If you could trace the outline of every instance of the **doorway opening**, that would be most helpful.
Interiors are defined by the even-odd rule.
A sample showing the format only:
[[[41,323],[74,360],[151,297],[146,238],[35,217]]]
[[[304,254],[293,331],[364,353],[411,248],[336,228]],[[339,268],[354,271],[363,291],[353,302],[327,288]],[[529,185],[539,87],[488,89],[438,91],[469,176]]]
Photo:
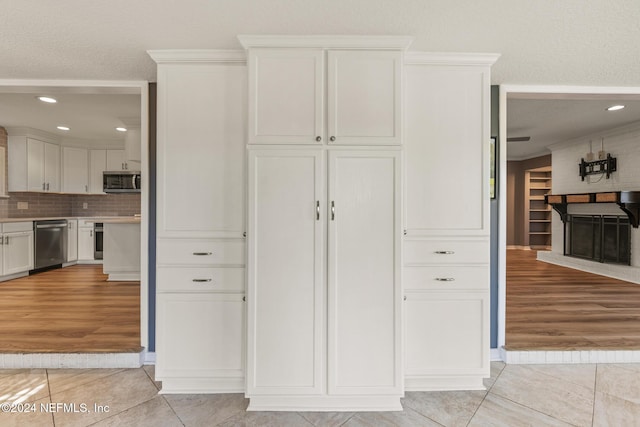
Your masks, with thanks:
[[[602,140],[596,136],[605,136],[604,146],[614,133],[640,126],[640,88],[609,88],[502,86],[500,108],[501,142],[501,193],[508,196],[500,200],[500,233],[499,322],[498,347],[518,351],[622,350],[640,348],[640,284],[630,282],[538,260],[538,250],[551,255],[545,259],[564,256],[564,225],[557,213],[542,200],[545,193],[563,194],[580,193],[579,155],[566,156],[567,146],[580,146],[579,152],[589,152],[590,137],[599,148]],[[606,106],[613,102],[627,105],[627,116],[605,116]],[[595,179],[587,185],[602,185]],[[547,164],[535,164],[546,158]]]
[[[0,125],[25,135],[25,145],[28,133],[34,140],[43,139],[59,147],[61,165],[69,153],[67,167],[60,170],[60,190],[49,193],[32,191],[28,188],[1,194],[0,208],[3,218],[28,218],[21,210],[30,209],[33,214],[28,217],[81,217],[138,215],[140,223],[140,280],[126,281],[107,281],[101,265],[83,262],[83,252],[91,253],[91,258],[95,258],[94,245],[77,245],[74,261],[63,268],[0,283],[0,291],[17,294],[26,291],[33,300],[30,313],[24,319],[40,319],[33,324],[48,337],[21,333],[22,344],[17,340],[7,348],[0,349],[4,353],[28,353],[23,360],[15,360],[19,367],[44,366],[36,356],[45,353],[74,353],[85,364],[72,362],[67,366],[88,367],[84,353],[135,352],[138,363],[143,360],[149,342],[148,241],[148,179],[143,179],[140,193],[134,196],[128,194],[116,201],[101,193],[84,184],[81,189],[73,188],[75,173],[85,174],[84,166],[75,168],[78,159],[88,163],[90,151],[121,151],[107,134],[123,124],[135,129],[140,161],[136,167],[144,176],[148,176],[148,82],[24,80],[0,80],[0,96],[10,98],[15,102],[2,102],[2,116],[7,122]],[[96,101],[93,111],[119,109],[118,123],[106,123],[97,119],[94,123],[88,116],[76,121],[76,126],[63,123],[57,128],[47,121],[61,117],[58,113],[64,111],[71,120],[75,115],[68,108],[74,104],[77,111],[82,111],[81,104],[85,98],[89,102]],[[13,114],[29,102],[44,94],[60,99],[58,110],[51,109],[45,114],[20,123],[9,120]],[[74,224],[76,235],[95,233],[94,224],[87,225],[85,231],[78,220]],[[6,319],[1,324],[20,329],[19,321]],[[68,304],[61,307],[55,295],[66,295]],[[108,366],[107,359],[96,359],[96,366]],[[120,333],[124,341],[119,344],[111,339]],[[57,332],[59,339],[47,347],[47,343]],[[58,331],[53,330],[56,324],[63,325]],[[94,319],[80,318],[93,315]],[[92,135],[94,130],[103,134]],[[8,173],[3,168],[2,176]],[[73,134],[74,130],[84,133]],[[68,153],[62,151],[68,146]],[[123,322],[121,315],[128,319]]]

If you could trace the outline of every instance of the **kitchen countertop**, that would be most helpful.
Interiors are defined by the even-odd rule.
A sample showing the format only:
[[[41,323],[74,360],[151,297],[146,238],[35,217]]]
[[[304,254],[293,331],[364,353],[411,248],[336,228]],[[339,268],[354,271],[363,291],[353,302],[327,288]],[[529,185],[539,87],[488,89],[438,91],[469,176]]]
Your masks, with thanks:
[[[130,223],[140,223],[140,216],[90,216],[92,217],[84,216],[64,216],[60,217],[56,216],[57,217],[37,217],[15,218],[0,218],[0,223],[23,222],[36,221],[70,219],[80,219],[97,222]]]

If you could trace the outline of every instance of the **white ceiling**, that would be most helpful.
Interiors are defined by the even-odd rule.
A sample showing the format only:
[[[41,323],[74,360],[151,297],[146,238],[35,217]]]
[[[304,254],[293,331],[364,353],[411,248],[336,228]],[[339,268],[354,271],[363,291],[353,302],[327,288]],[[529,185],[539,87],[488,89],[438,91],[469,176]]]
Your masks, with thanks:
[[[477,52],[500,53],[501,57],[492,69],[492,83],[522,85],[627,86],[640,87],[640,0],[606,0],[587,2],[583,0],[483,0],[163,0],[121,0],[97,1],[75,0],[5,0],[0,3],[0,79],[156,80],[156,67],[145,51],[153,49],[240,49],[238,34],[334,34],[409,35],[415,38],[410,50],[438,52]],[[569,109],[560,105],[547,108],[534,103],[529,106],[513,105],[513,124],[537,139],[555,139],[542,134],[550,129],[550,119],[557,119]],[[531,110],[538,114],[537,125],[525,122],[535,118]],[[571,117],[588,117],[582,112]],[[573,118],[567,118],[565,123],[576,123]],[[558,114],[549,116],[549,111],[554,109]],[[518,114],[524,122],[516,122]]]
[[[140,125],[140,96],[131,94],[82,94],[60,93],[42,88],[41,90],[27,93],[0,93],[0,125],[6,128],[19,127],[25,127],[40,130],[56,136],[62,140],[73,140],[84,145],[112,143],[114,141],[124,141],[125,133],[116,131],[116,127],[122,126],[126,127],[132,124]],[[54,97],[58,102],[54,104],[45,103],[37,99],[37,95],[48,95]],[[69,131],[57,130],[58,125],[70,127]]]
[[[552,144],[586,136],[594,137],[594,147],[601,143],[596,134],[640,120],[640,95],[617,96],[607,95],[569,95],[547,94],[511,94],[507,100],[507,137],[517,137],[530,136],[530,142],[508,142],[507,147],[507,159],[512,160],[521,160],[551,153],[546,147]],[[607,111],[606,108],[613,105],[625,105],[624,109],[616,111]]]

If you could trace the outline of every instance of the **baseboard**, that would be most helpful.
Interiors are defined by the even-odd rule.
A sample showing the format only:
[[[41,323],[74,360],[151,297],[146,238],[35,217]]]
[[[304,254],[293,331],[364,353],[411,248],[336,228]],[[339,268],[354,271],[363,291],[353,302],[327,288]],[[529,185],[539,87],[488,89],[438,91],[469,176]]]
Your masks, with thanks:
[[[640,363],[640,350],[586,350],[564,351],[528,351],[504,350],[505,357],[504,360],[507,364],[583,364],[606,363]]]
[[[146,365],[155,365],[156,363],[156,353],[154,352],[148,352],[144,351],[143,354],[143,364]]]
[[[25,272],[17,273],[0,277],[0,282],[2,282],[18,278],[23,277],[25,277],[29,275],[29,272],[27,271]]]
[[[504,361],[502,352],[501,351],[499,348],[491,348],[490,351],[490,360],[493,361]]]
[[[0,369],[77,369],[100,368],[138,368],[142,366],[142,352],[130,352],[126,353],[0,353]]]
[[[528,246],[516,245],[507,245],[507,250],[530,250],[532,249]]]

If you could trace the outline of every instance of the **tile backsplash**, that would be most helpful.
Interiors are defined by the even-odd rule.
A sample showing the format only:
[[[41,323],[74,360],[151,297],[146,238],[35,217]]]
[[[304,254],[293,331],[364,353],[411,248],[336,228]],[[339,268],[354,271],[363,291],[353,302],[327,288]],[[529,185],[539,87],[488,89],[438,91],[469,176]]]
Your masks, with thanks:
[[[61,216],[129,216],[140,213],[141,201],[140,194],[77,195],[65,194],[54,194],[27,192],[11,192],[8,199],[0,199],[0,218],[56,217]],[[18,209],[18,207],[27,207],[27,209]]]

